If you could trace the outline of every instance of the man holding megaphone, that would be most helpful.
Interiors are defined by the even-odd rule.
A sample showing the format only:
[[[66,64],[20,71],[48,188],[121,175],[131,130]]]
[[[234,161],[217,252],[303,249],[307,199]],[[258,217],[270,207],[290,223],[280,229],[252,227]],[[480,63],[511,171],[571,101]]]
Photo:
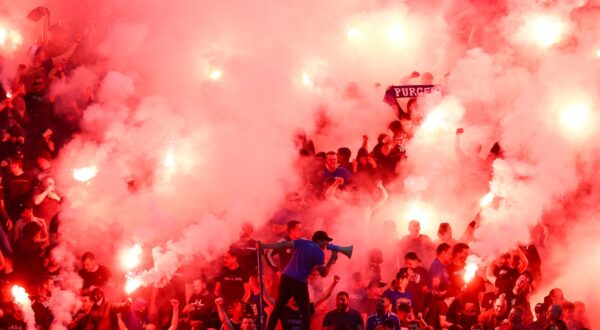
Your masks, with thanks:
[[[307,279],[313,269],[317,270],[321,276],[325,277],[329,272],[332,265],[336,262],[338,251],[350,257],[352,251],[351,247],[340,247],[330,244],[333,239],[327,235],[324,231],[316,231],[313,235],[311,240],[301,239],[294,240],[269,244],[258,242],[259,250],[268,249],[293,249],[293,253],[290,260],[282,273],[280,281],[279,292],[275,305],[267,323],[266,330],[274,330],[287,303],[293,297],[298,305],[302,318],[302,329],[309,329],[310,325],[310,305]],[[329,247],[332,252],[330,259],[325,264],[325,259],[324,250]]]

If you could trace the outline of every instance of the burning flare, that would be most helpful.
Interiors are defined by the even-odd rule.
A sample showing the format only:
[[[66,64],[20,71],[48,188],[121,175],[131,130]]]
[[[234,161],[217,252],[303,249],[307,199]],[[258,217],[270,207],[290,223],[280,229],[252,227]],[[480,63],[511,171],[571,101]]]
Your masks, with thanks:
[[[560,21],[552,17],[548,16],[539,16],[531,22],[530,30],[531,36],[536,43],[543,48],[548,48],[557,43],[561,40],[563,33],[564,28],[564,24]]]
[[[223,72],[221,70],[217,69],[212,69],[209,75],[209,78],[214,81],[220,80],[222,77],[223,76]]]
[[[22,305],[29,304],[31,302],[27,293],[24,288],[17,285],[13,285],[12,290],[12,294],[14,298],[15,302],[16,302]]]
[[[124,269],[128,271],[134,269],[140,265],[141,261],[142,248],[140,244],[136,244],[131,247],[123,252],[121,256],[121,264]]]
[[[470,255],[467,259],[467,263],[465,267],[465,272],[463,276],[465,283],[470,283],[473,278],[475,277],[476,273],[479,268],[478,264],[478,259],[475,255]]]
[[[6,92],[6,97],[7,99],[11,99],[13,96],[12,92],[9,90]]]
[[[86,167],[78,168],[73,170],[73,178],[78,181],[81,182],[87,182],[96,176],[98,172],[97,168],[94,166],[88,166],[90,167]]]
[[[17,48],[21,46],[23,42],[23,37],[18,31],[14,30],[10,30],[4,27],[0,27],[0,50],[11,52],[17,50]]]
[[[560,115],[560,120],[565,129],[572,131],[578,131],[584,128],[589,120],[588,116],[589,112],[589,107],[584,104],[578,103],[566,106],[562,111]]]
[[[421,228],[422,233],[433,233],[433,219],[437,218],[437,213],[435,209],[429,204],[417,199],[411,202],[410,203],[408,208],[404,212],[404,219],[409,220],[415,220],[419,221]]]
[[[35,330],[36,328],[35,315],[31,305],[31,301],[26,291],[23,287],[14,284],[11,290],[15,303],[20,307],[23,312],[24,320],[27,325],[27,330]]]
[[[133,278],[127,278],[127,280],[125,286],[125,291],[128,295],[132,293],[136,290],[141,286],[144,284],[141,281],[141,280]]]

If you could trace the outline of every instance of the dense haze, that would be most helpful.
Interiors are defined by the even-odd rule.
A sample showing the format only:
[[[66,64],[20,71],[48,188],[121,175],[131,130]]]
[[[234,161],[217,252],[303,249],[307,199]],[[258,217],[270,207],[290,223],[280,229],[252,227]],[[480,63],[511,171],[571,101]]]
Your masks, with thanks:
[[[154,266],[141,276],[146,283],[157,283],[169,277],[193,254],[208,260],[216,258],[238,237],[241,222],[250,221],[259,229],[277,209],[285,193],[297,189],[302,180],[293,167],[297,156],[292,137],[299,128],[314,139],[318,152],[348,146],[356,153],[364,133],[370,136],[370,149],[395,115],[382,100],[385,89],[413,71],[431,72],[444,91],[427,96],[420,105],[426,119],[408,146],[408,159],[400,179],[390,188],[391,198],[373,217],[376,227],[386,220],[396,221],[399,237],[405,234],[409,219],[420,218],[424,232],[434,237],[439,221],[451,222],[457,238],[479,210],[479,201],[489,190],[498,198],[484,209],[473,250],[487,260],[521,243],[531,242],[530,230],[541,222],[549,229],[542,252],[544,283],[538,284],[540,298],[552,287],[562,287],[568,300],[586,302],[590,316],[600,313],[600,290],[597,286],[600,223],[597,218],[600,159],[596,142],[600,136],[599,90],[600,4],[593,1],[374,1],[166,1],[150,0],[116,1],[0,1],[0,22],[22,32],[25,46],[41,34],[41,25],[24,18],[31,8],[42,4],[50,8],[53,20],[61,19],[74,31],[83,31],[87,21],[92,27],[87,35],[97,65],[79,68],[65,85],[56,87],[58,94],[75,95],[83,89],[95,90],[95,103],[85,110],[82,133],[62,150],[58,160],[59,184],[68,197],[63,234],[75,256],[90,248],[106,263],[125,247],[137,242],[153,250]],[[342,225],[332,234],[340,244],[356,244],[358,261],[370,247],[380,246],[382,241],[355,228],[368,225],[349,208],[335,215]],[[479,165],[495,141],[499,141],[506,156],[493,162],[493,176]],[[99,173],[85,184],[72,179],[73,168],[96,167]],[[455,129],[465,128],[460,147],[470,161],[460,163],[454,150]],[[16,51],[5,59],[5,70],[10,74],[25,55]],[[133,179],[136,183],[135,193],[126,183]]]

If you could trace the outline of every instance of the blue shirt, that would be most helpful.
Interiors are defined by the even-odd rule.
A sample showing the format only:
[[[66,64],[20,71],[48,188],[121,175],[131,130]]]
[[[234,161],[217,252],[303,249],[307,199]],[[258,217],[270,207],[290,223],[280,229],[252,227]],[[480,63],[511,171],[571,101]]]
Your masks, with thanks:
[[[352,175],[352,173],[347,169],[343,167],[339,166],[333,171],[329,171],[326,167],[323,172],[323,176],[324,180],[330,179],[331,178],[340,177],[344,179],[344,184],[341,186],[343,186],[350,182]]]
[[[388,320],[392,321],[395,330],[400,330],[401,328],[399,319],[397,315],[393,313],[390,313],[392,312],[381,315],[379,315],[376,313],[372,315],[367,318],[366,326],[366,330],[373,330],[379,325],[383,325],[384,322]]]
[[[388,289],[383,292],[383,296],[389,298],[392,305],[394,311],[397,309],[398,305],[402,303],[407,304],[412,307],[413,303],[413,298],[411,294],[407,292],[400,292],[394,289],[395,290],[389,289]]]
[[[302,282],[307,282],[307,279],[310,273],[315,266],[323,265],[325,261],[324,253],[321,249],[318,244],[311,240],[299,239],[294,241],[294,250],[291,258],[284,270],[282,274]]]
[[[429,270],[430,278],[432,279],[436,277],[440,277],[440,284],[445,283],[446,285],[450,283],[448,271],[446,266],[444,266],[436,257],[432,263]]]

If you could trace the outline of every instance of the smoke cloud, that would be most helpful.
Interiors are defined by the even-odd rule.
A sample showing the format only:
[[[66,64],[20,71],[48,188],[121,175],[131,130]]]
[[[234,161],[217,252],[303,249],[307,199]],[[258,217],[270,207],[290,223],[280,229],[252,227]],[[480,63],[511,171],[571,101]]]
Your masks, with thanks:
[[[324,204],[317,223],[338,224],[333,231],[338,243],[355,244],[357,253],[350,270],[355,271],[373,246],[389,251],[395,242],[381,232],[386,220],[392,220],[398,230],[390,236],[404,236],[409,219],[420,219],[424,232],[434,237],[439,222],[451,222],[457,238],[479,211],[482,219],[471,249],[485,260],[532,240],[531,229],[541,224],[552,232],[543,251],[548,274],[540,288],[557,284],[574,300],[584,300],[592,314],[600,311],[597,292],[586,290],[595,284],[589,270],[597,247],[588,228],[596,228],[594,204],[582,201],[581,189],[588,186],[585,201],[597,199],[597,165],[599,61],[595,54],[600,44],[597,5],[594,1],[497,1],[471,2],[405,1],[397,4],[386,1],[305,1],[296,3],[157,1],[130,1],[76,2],[53,0],[44,4],[73,31],[86,31],[86,54],[96,60],[74,71],[68,81],[55,87],[59,113],[70,114],[78,108],[82,129],[63,149],[55,166],[61,188],[67,195],[62,236],[73,255],[92,249],[105,263],[113,263],[119,249],[137,242],[152,250],[153,264],[136,275],[146,284],[163,283],[195,255],[207,260],[218,258],[239,235],[241,223],[249,220],[259,229],[276,210],[286,192],[298,189],[302,182],[295,167],[294,133],[300,128],[313,138],[319,152],[346,146],[356,151],[364,134],[370,137],[370,148],[395,115],[381,100],[387,85],[396,84],[411,71],[431,72],[442,90],[418,101],[424,120],[408,145],[400,179],[387,187],[391,197],[381,208],[362,216],[364,208],[341,198],[338,205]],[[5,15],[30,44],[40,33],[40,25],[22,18],[38,3],[0,1]],[[4,59],[7,77],[27,55],[16,53]],[[73,179],[73,169],[93,168],[98,172],[84,183]],[[488,150],[499,141],[505,158],[487,161]],[[491,190],[497,200],[489,206],[479,206],[479,200]],[[455,150],[456,128],[465,128],[459,144],[460,158]],[[90,99],[92,103],[80,110],[77,104]],[[560,210],[568,204],[568,217]],[[57,311],[73,308],[59,305]]]

